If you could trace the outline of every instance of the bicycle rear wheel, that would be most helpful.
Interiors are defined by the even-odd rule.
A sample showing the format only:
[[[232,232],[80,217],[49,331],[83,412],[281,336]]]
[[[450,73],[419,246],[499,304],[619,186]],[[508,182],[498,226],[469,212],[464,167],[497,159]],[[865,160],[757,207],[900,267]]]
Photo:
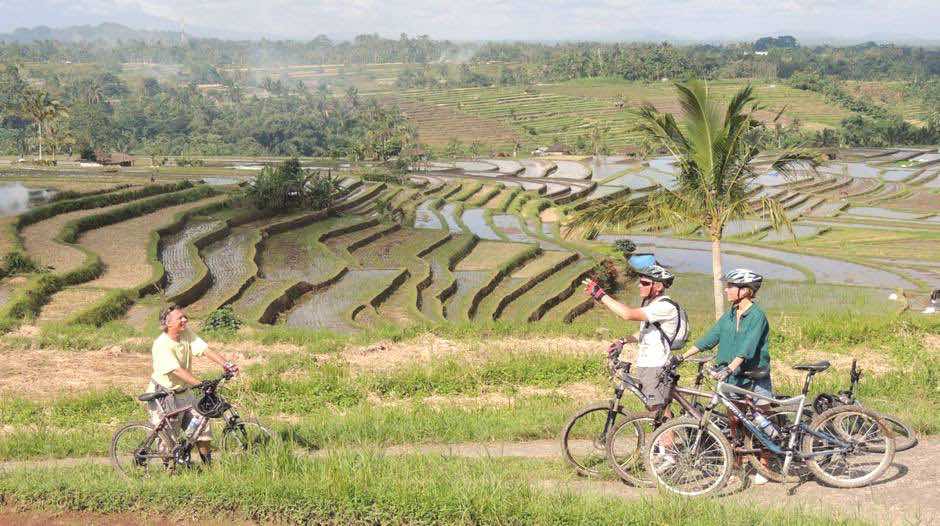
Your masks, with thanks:
[[[880,414],[887,428],[893,432],[895,436],[895,452],[899,452],[906,451],[916,446],[920,442],[911,428],[892,415]],[[877,446],[874,446],[871,451],[878,451]]]
[[[654,481],[648,476],[643,459],[646,439],[652,434],[656,427],[655,412],[641,412],[628,415],[623,421],[619,423],[609,435],[606,444],[606,451],[608,462],[615,473],[626,483],[639,487],[651,487],[655,485]]]
[[[155,427],[149,423],[137,422],[128,424],[117,431],[113,437],[109,450],[109,454],[113,467],[123,476],[130,479],[141,478],[153,473],[167,470],[175,464],[169,447],[164,447],[163,440],[160,436],[154,434]]]
[[[223,434],[220,446],[220,450],[227,455],[248,454],[252,454],[271,445],[273,441],[273,437],[272,433],[258,422],[254,420],[242,420],[233,425],[227,427],[223,430]]]
[[[822,437],[805,432],[801,451],[807,467],[817,479],[826,484],[841,488],[851,488],[865,486],[873,482],[885,472],[893,459],[895,448],[895,443],[881,417],[876,412],[857,406],[838,406],[816,416],[808,427]],[[845,442],[846,446],[840,446],[837,442]]]
[[[562,432],[560,441],[563,455],[567,462],[573,466],[580,475],[590,477],[599,477],[612,473],[607,463],[606,445],[608,436],[619,422],[627,418],[627,414],[619,410],[609,428],[605,431],[605,427],[610,409],[609,402],[601,402],[582,408],[569,419]]]

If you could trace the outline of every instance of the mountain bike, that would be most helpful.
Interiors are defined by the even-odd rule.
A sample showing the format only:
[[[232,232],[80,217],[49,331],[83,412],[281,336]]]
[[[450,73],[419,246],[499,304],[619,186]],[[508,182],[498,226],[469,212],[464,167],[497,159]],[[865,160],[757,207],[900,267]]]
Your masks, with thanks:
[[[780,399],[765,396],[721,381],[717,383],[710,402],[701,416],[689,415],[675,418],[658,427],[650,437],[643,455],[647,471],[657,484],[675,493],[686,496],[702,496],[714,493],[724,486],[731,474],[735,454],[751,455],[770,454],[779,459],[779,474],[787,478],[794,463],[801,463],[819,482],[841,488],[853,488],[871,484],[883,474],[893,460],[895,449],[893,435],[877,412],[857,406],[837,406],[817,415],[807,424],[803,418],[811,376],[830,367],[828,362],[796,365],[794,369],[808,372],[802,393],[798,396]],[[750,449],[735,449],[724,433],[708,418],[720,404],[734,417],[732,428],[758,441],[761,446]],[[748,414],[759,402],[773,406],[795,407],[794,419],[782,429],[760,424],[758,417]],[[753,381],[761,378],[751,375]]]
[[[220,395],[219,389],[223,383],[231,379],[233,374],[226,372],[222,377],[202,382],[190,389],[202,390],[202,396],[194,406],[186,406],[167,411],[163,400],[174,393],[168,391],[145,393],[137,398],[143,402],[156,401],[161,409],[162,417],[156,425],[146,422],[133,422],[125,425],[114,434],[109,451],[111,462],[117,471],[127,478],[137,478],[156,471],[174,471],[179,467],[192,467],[191,453],[196,446],[196,440],[207,428],[213,419],[224,420],[219,449],[225,454],[249,454],[270,445],[273,440],[271,432],[255,420],[243,420],[233,406]],[[184,430],[174,432],[174,419],[180,418],[191,408],[202,417],[197,427],[188,433]]]
[[[821,393],[813,400],[813,409],[817,414],[825,411],[833,407],[844,405],[863,405],[856,397],[855,392],[862,373],[857,366],[857,360],[853,359],[850,374],[850,386],[848,390],[841,391],[836,394]],[[918,445],[918,440],[911,428],[894,416],[880,413],[887,426],[895,433],[896,452],[906,451]]]
[[[644,439],[643,430],[649,427],[651,421],[660,422],[666,420],[661,413],[658,417],[649,412],[626,412],[623,407],[622,400],[625,393],[630,392],[642,402],[646,398],[642,395],[640,382],[629,374],[631,366],[629,362],[620,362],[617,355],[613,357],[609,365],[609,371],[613,379],[618,380],[614,387],[613,397],[607,401],[593,403],[579,409],[568,421],[563,428],[560,439],[563,456],[581,476],[596,477],[602,475],[609,458],[614,458],[610,466],[635,464],[632,460],[636,455],[637,445],[631,450],[626,447],[615,448],[613,452],[608,452],[607,443],[613,431],[627,422],[632,422],[635,438],[634,443]],[[704,376],[702,368],[707,358],[701,360],[695,386],[700,386]],[[685,393],[708,397],[710,392],[690,392]],[[661,379],[663,381],[677,382],[678,376]],[[617,473],[622,478],[630,476]]]
[[[673,401],[678,407],[678,414],[699,417],[705,410],[705,406],[699,401],[710,398],[711,393],[700,389],[705,377],[704,365],[714,357],[702,356],[686,360],[697,363],[697,374],[692,388],[678,386],[679,379],[678,368],[684,361],[673,358],[662,371],[659,380],[671,386],[665,403],[655,411],[640,411],[629,414],[607,434],[605,449],[608,463],[621,480],[636,487],[652,487],[655,483],[646,473],[642,455],[647,437],[657,428],[670,418],[666,413],[667,408],[673,407]],[[725,415],[713,412],[710,417],[715,425],[725,433],[729,433],[729,421]]]

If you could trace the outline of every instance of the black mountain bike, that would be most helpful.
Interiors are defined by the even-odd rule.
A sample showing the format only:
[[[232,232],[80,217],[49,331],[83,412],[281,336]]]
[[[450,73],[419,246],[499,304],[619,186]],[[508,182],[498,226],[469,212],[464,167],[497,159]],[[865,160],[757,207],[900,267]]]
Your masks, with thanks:
[[[821,393],[814,399],[813,409],[817,414],[822,413],[831,408],[843,405],[864,405],[856,397],[855,392],[862,373],[857,366],[857,360],[853,360],[850,375],[850,386],[848,390],[844,390],[836,394]],[[887,426],[895,435],[896,451],[900,452],[908,450],[918,445],[918,440],[911,428],[892,415],[879,413]]]
[[[662,410],[655,412],[644,411],[636,412],[625,411],[622,403],[624,394],[629,391],[641,402],[645,401],[639,380],[629,375],[631,363],[619,361],[618,357],[614,355],[609,367],[612,379],[616,380],[613,397],[606,401],[595,402],[579,409],[567,422],[561,434],[560,441],[563,457],[581,476],[598,477],[609,472],[610,467],[624,480],[635,485],[651,485],[651,481],[643,479],[640,473],[631,479],[631,466],[638,466],[642,472],[642,461],[639,454],[644,438],[644,432],[650,432],[666,419]],[[669,407],[671,401],[678,401],[680,413],[705,409],[694,397],[708,397],[712,393],[697,391],[704,379],[703,366],[711,357],[690,360],[698,363],[698,373],[694,384],[696,389],[676,388],[675,384],[679,378],[675,371],[676,362],[672,368],[666,367],[661,381],[672,383],[672,397],[664,406]],[[608,449],[608,443],[616,434],[618,446]],[[693,397],[692,401],[682,398],[682,394]]]
[[[243,420],[232,405],[218,393],[220,385],[234,376],[227,371],[222,377],[204,382],[191,388],[201,390],[203,395],[195,406],[186,406],[163,412],[161,420],[155,425],[148,422],[135,422],[127,424],[117,431],[113,437],[109,451],[112,464],[125,478],[137,478],[156,471],[175,471],[177,467],[192,467],[191,456],[196,444],[196,440],[210,424],[212,419],[224,419],[219,449],[225,454],[251,453],[272,443],[272,433],[258,422],[251,420]],[[195,431],[187,435],[184,430],[174,433],[173,419],[180,418],[191,408],[204,417]],[[163,399],[171,395],[169,391],[142,394],[137,399],[144,402],[155,400],[163,410]]]

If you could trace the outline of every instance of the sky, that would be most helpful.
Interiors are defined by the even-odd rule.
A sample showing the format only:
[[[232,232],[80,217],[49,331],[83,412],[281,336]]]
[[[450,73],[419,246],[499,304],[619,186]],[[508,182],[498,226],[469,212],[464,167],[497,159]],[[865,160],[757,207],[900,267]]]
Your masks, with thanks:
[[[320,33],[344,39],[360,33],[377,33],[387,36],[428,34],[431,38],[458,40],[541,40],[548,41],[590,39],[603,40],[660,39],[704,41],[727,40],[751,40],[759,36],[791,34],[804,39],[841,41],[893,38],[940,41],[940,0],[622,0],[318,0],[0,0],[0,32],[40,25],[55,27],[113,22],[144,29],[185,29],[194,34],[226,37],[311,39]]]

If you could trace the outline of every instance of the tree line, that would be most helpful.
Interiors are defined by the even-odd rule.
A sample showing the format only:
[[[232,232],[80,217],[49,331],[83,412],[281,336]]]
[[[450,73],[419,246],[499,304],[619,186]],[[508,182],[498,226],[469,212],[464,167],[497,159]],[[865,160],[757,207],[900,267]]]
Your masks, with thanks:
[[[47,81],[41,88],[29,84],[16,66],[5,66],[0,73],[0,153],[22,154],[45,146],[48,153],[68,151],[89,159],[97,149],[144,152],[156,162],[167,156],[225,155],[345,156],[361,159],[388,159],[416,140],[415,131],[395,108],[382,106],[374,100],[363,100],[353,87],[341,95],[333,95],[325,89],[311,91],[299,86],[288,86],[275,93],[247,96],[237,86],[219,93],[209,93],[192,84],[177,86],[149,78],[130,85],[110,73],[92,73]]]

